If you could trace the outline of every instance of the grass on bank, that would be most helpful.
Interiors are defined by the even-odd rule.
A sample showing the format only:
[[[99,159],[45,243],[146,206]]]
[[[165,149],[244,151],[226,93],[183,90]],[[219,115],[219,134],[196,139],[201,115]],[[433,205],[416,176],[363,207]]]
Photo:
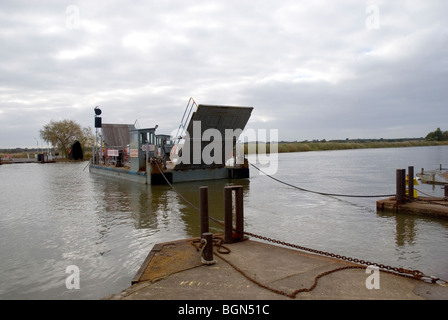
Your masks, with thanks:
[[[378,148],[390,148],[413,147],[431,146],[448,145],[448,141],[409,140],[404,141],[371,141],[363,142],[353,141],[343,142],[327,141],[311,142],[307,141],[301,142],[279,142],[277,146],[278,153],[297,152],[322,151],[335,150],[361,149]],[[244,154],[265,153],[271,153],[270,143],[257,142],[244,143]],[[0,152],[0,158],[6,161],[6,156],[10,155],[15,158],[27,158],[34,159],[37,152],[15,152]],[[84,160],[89,160],[93,156],[91,152],[88,151],[84,153]],[[63,158],[59,158],[55,161],[68,161],[68,159]]]
[[[413,147],[429,146],[448,145],[448,141],[438,141],[416,140],[412,140],[408,141],[396,141],[392,142],[386,141],[352,142],[307,142],[278,142],[278,153],[295,152],[323,151],[332,150],[364,149],[375,148],[390,148]],[[270,153],[270,143],[256,142],[244,144],[244,154],[263,153]]]

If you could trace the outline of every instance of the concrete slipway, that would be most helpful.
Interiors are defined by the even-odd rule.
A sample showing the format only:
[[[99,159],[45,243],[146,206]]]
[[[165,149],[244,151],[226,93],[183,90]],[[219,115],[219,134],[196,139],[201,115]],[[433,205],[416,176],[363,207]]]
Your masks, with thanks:
[[[214,256],[215,264],[207,265],[201,263],[201,252],[197,250],[198,238],[156,244],[150,252],[134,278],[131,286],[119,293],[113,294],[104,298],[108,300],[280,300],[324,300],[328,299],[349,300],[355,299],[366,300],[441,300],[448,299],[448,287],[445,282],[433,283],[380,270],[377,279],[373,270],[367,270],[367,266],[358,265],[350,262],[253,240],[224,244],[224,248],[214,247]],[[368,289],[366,284],[380,287]]]

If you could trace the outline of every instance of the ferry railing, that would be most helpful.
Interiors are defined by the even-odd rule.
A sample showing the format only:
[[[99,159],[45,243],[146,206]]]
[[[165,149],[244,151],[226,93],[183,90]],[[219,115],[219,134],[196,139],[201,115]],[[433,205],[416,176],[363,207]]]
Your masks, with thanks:
[[[176,152],[177,152],[177,148],[180,141],[183,137],[187,128],[186,127],[188,124],[192,116],[192,112],[195,105],[197,109],[197,105],[193,97],[190,97],[190,98],[188,102],[183,115],[179,126],[175,137],[174,150]]]

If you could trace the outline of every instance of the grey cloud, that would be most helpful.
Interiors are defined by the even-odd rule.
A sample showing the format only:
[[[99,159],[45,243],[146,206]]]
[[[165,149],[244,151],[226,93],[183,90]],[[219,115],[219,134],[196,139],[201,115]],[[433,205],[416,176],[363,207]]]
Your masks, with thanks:
[[[422,136],[438,127],[443,128],[447,114],[448,28],[444,15],[448,6],[444,1],[418,2],[378,2],[381,21],[378,30],[367,30],[367,3],[345,1],[335,4],[322,1],[305,2],[289,1],[140,1],[128,2],[116,1],[50,1],[37,5],[32,1],[3,1],[0,17],[0,147],[33,146],[39,129],[52,119],[72,118],[85,126],[93,126],[93,108],[98,104],[103,110],[103,122],[133,123],[137,118],[143,127],[158,124],[162,131],[169,132],[177,127],[189,97],[193,96],[198,103],[248,105],[255,107],[249,126],[254,127],[277,128],[282,140],[328,139],[337,138]],[[69,28],[66,24],[71,15],[65,9],[74,4],[80,12],[77,28]],[[21,109],[19,121],[15,115]]]

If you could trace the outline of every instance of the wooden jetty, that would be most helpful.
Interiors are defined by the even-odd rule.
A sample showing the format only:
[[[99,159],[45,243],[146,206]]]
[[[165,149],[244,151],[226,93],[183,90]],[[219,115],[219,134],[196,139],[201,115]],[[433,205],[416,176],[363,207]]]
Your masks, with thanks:
[[[431,197],[420,197],[411,201],[397,202],[396,197],[392,197],[377,201],[376,205],[378,211],[384,212],[405,213],[416,214],[439,218],[448,219],[448,198],[444,197],[443,198]]]
[[[422,183],[428,184],[439,185],[443,185],[448,184],[448,169],[442,168],[442,165],[440,165],[440,168],[436,170],[432,170],[426,171],[422,167],[421,173],[417,173],[416,176],[420,178]]]
[[[439,218],[448,219],[448,183],[445,184],[444,191],[444,197],[433,197],[415,196],[413,179],[406,179],[406,174],[405,169],[397,169],[396,176],[396,196],[377,201],[376,205],[378,211],[386,212],[403,213],[417,214]],[[413,167],[409,167],[407,177],[413,177],[414,168]]]

